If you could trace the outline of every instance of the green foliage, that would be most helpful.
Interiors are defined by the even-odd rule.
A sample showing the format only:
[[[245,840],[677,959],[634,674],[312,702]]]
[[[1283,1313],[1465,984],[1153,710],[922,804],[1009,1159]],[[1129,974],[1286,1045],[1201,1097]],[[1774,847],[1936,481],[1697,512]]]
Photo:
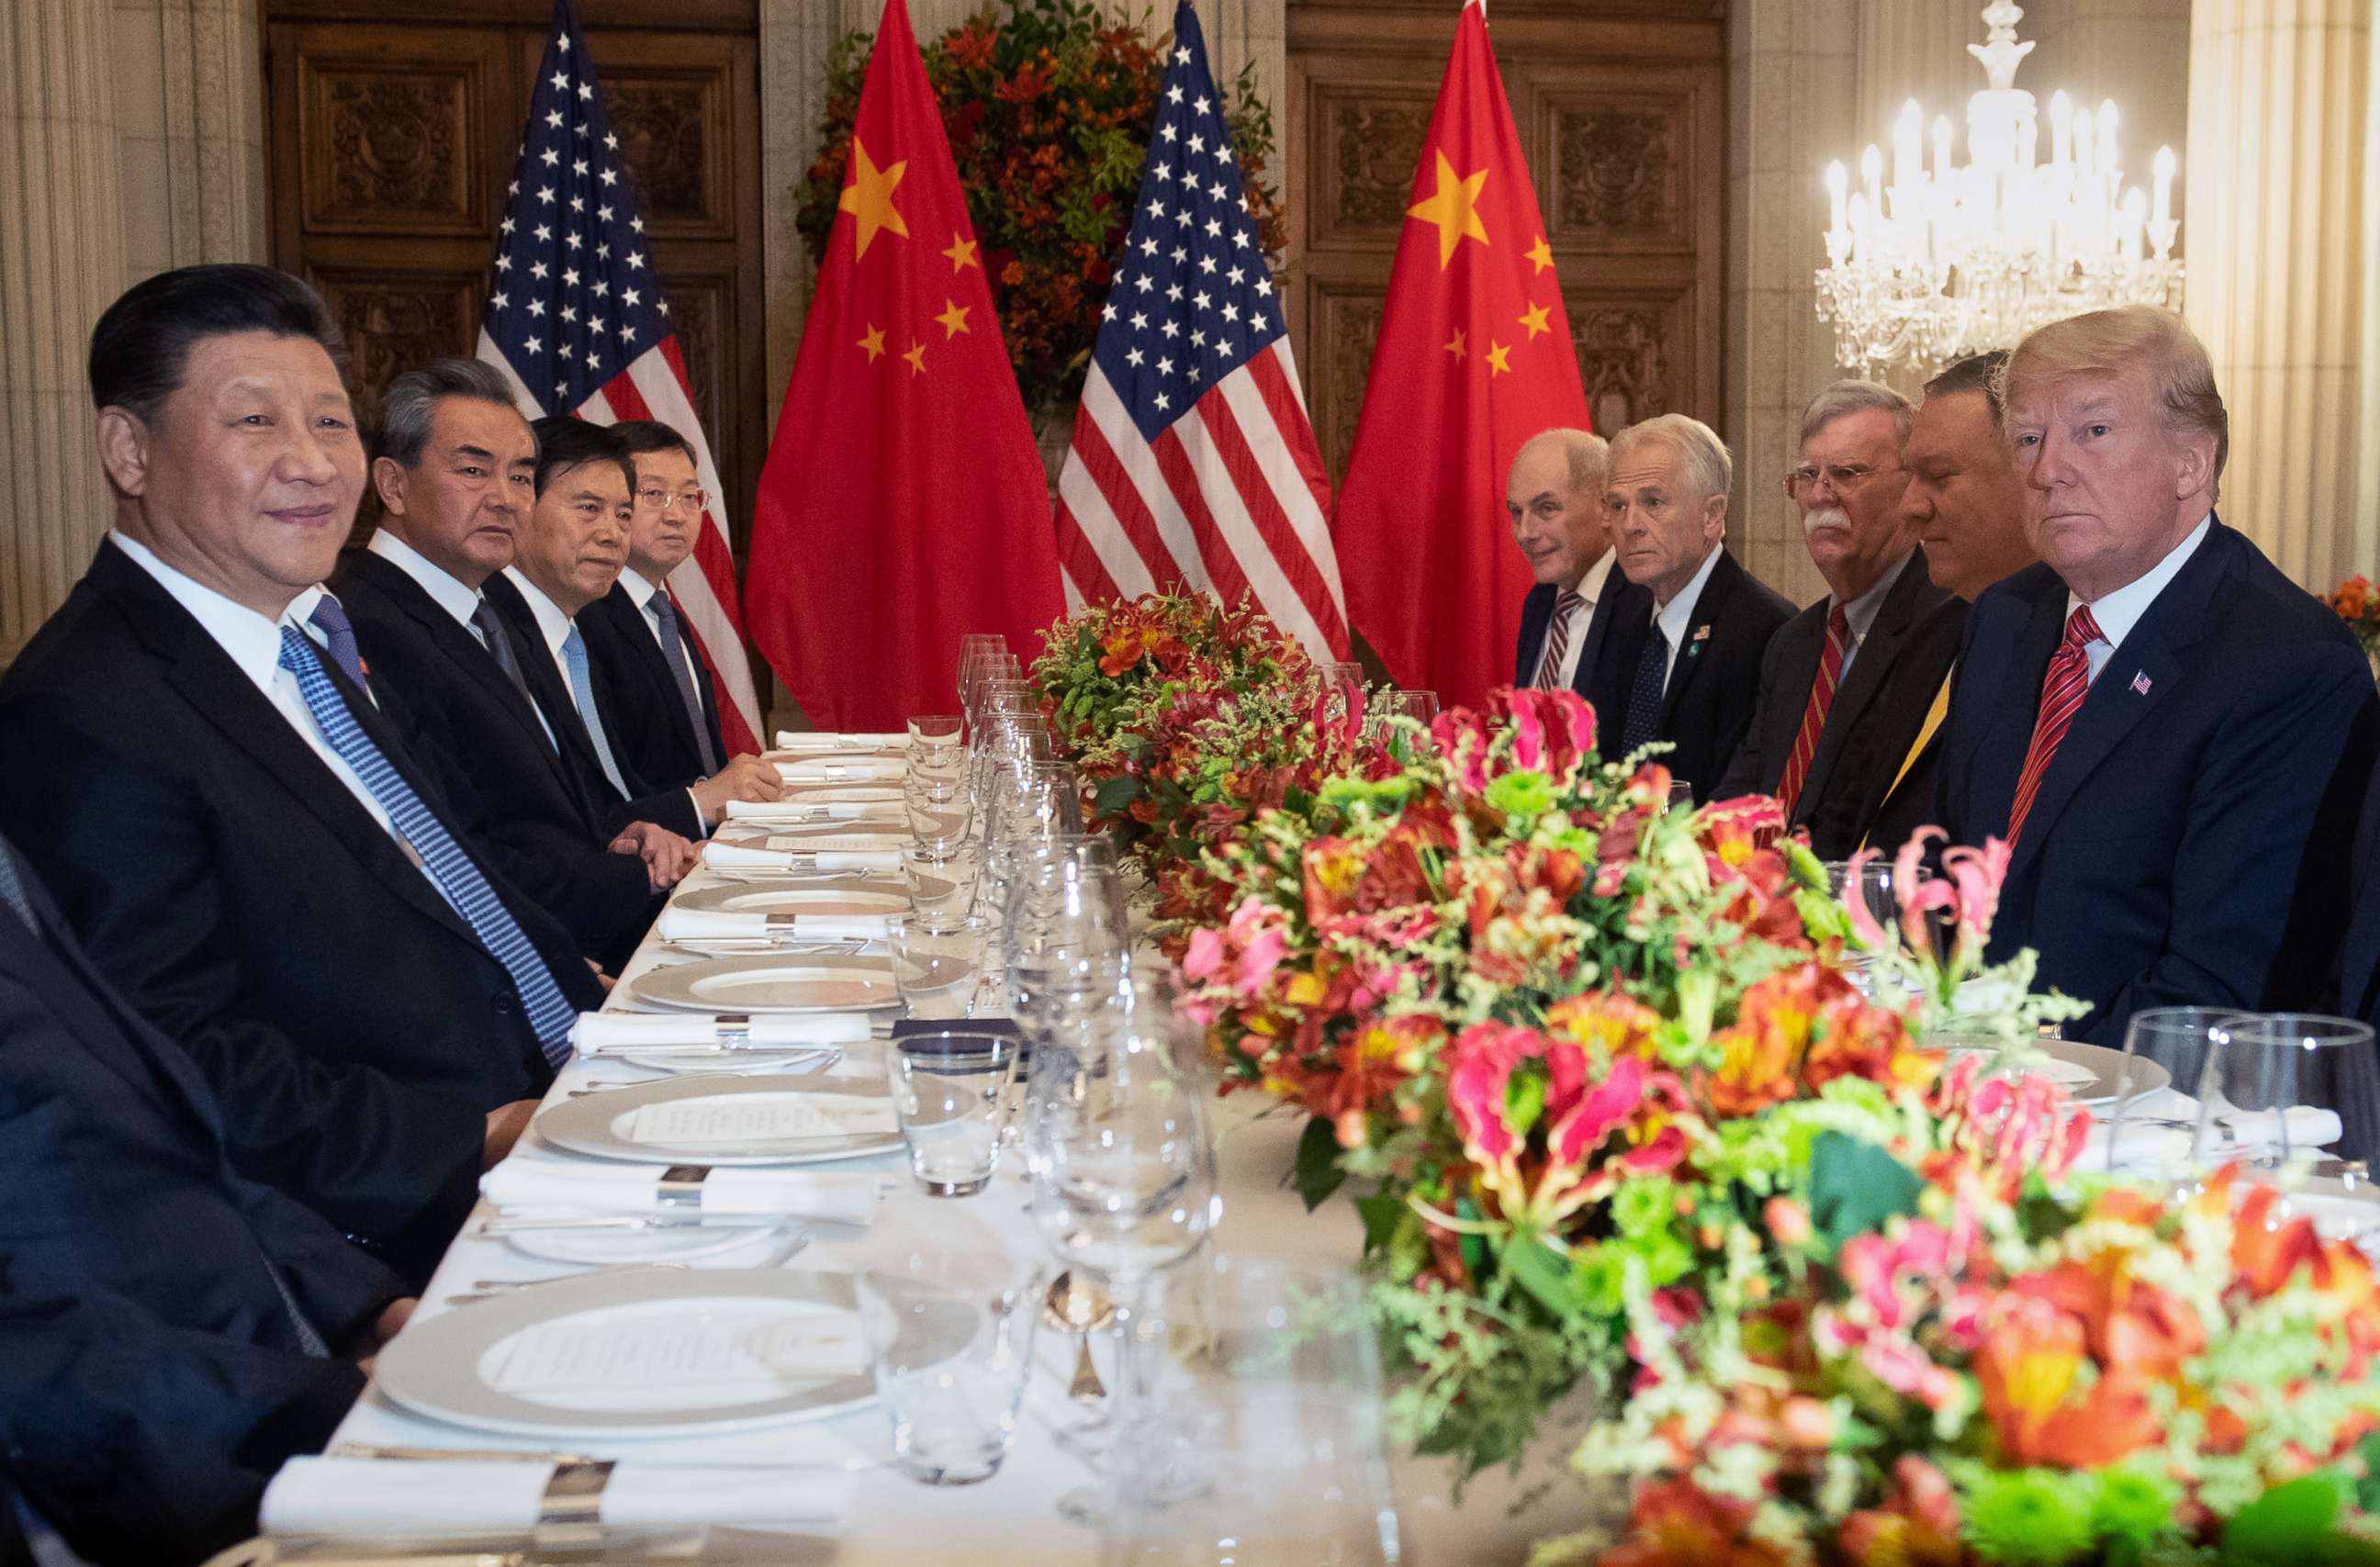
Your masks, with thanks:
[[[1825,1239],[1824,1256],[1830,1258],[1845,1242],[1858,1234],[1881,1230],[1888,1218],[1915,1213],[1923,1181],[1884,1149],[1834,1131],[1819,1132],[1813,1145],[1810,1168],[1810,1214],[1818,1234]]]
[[[1295,1155],[1294,1176],[1297,1190],[1309,1212],[1319,1207],[1340,1189],[1346,1177],[1338,1161],[1339,1149],[1330,1122],[1318,1118],[1309,1121],[1301,1135]]]

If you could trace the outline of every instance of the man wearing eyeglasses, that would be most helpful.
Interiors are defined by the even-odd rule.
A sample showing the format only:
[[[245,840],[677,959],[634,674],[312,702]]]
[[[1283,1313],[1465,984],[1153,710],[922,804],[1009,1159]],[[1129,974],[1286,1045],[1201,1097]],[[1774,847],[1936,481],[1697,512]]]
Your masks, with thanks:
[[[1781,627],[1766,646],[1756,713],[1718,790],[1719,797],[1757,792],[1778,796],[1789,824],[1811,829],[1813,848],[1824,858],[1844,858],[1858,843],[1837,841],[1836,814],[1824,808],[1837,795],[1864,792],[1864,782],[1842,763],[1870,728],[1913,732],[1921,718],[1883,698],[1904,655],[1947,660],[1940,645],[1913,646],[1912,634],[1947,595],[1932,585],[1915,533],[1900,504],[1908,481],[1900,456],[1912,426],[1913,408],[1899,393],[1873,382],[1845,379],[1827,387],[1804,408],[1800,463],[1786,478],[1785,490],[1801,512],[1806,548],[1830,591]]]
[[[692,445],[674,429],[658,420],[631,420],[612,426],[632,455],[638,480],[628,533],[629,563],[607,596],[589,605],[578,619],[601,674],[599,692],[613,708],[605,719],[629,766],[648,780],[688,784],[719,772],[727,760],[715,689],[707,667],[663,583],[694,550],[710,498],[700,484]]]

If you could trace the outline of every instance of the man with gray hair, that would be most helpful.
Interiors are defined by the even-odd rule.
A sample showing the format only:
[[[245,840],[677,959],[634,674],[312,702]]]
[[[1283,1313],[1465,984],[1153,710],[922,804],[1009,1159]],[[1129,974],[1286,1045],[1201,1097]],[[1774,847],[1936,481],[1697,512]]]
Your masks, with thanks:
[[[1611,441],[1604,504],[1619,567],[1649,594],[1645,614],[1632,625],[1618,626],[1595,684],[1599,747],[1614,759],[1658,739],[1672,747],[1661,760],[1701,803],[1712,798],[1722,771],[1752,722],[1762,652],[1771,636],[1793,614],[1792,606],[1748,574],[1723,546],[1732,463],[1724,444],[1709,427],[1686,416],[1665,413],[1624,429]]]
[[[566,928],[585,955],[614,970],[627,958],[657,911],[659,896],[691,867],[698,851],[685,837],[650,821],[613,822],[578,784],[525,682],[516,654],[481,586],[514,559],[516,528],[532,503],[537,443],[499,372],[479,360],[452,358],[398,376],[384,396],[380,445],[370,471],[384,514],[366,550],[348,552],[333,579],[383,707],[394,711],[468,832],[512,881]]]
[[[1756,714],[1718,791],[1721,796],[1755,793],[1776,796],[1789,825],[1809,828],[1815,851],[1827,860],[1848,857],[1859,841],[1838,842],[1837,814],[1824,808],[1840,794],[1864,794],[1866,782],[1843,766],[1864,729],[1912,730],[1924,712],[1908,717],[1880,700],[1920,626],[1947,595],[1932,585],[1912,523],[1900,504],[1909,480],[1900,456],[1912,427],[1914,409],[1901,395],[1872,381],[1842,379],[1823,389],[1803,410],[1798,465],[1785,477],[1784,491],[1800,509],[1806,548],[1829,590],[1775,634],[1763,655]],[[1930,675],[1937,684],[1949,650],[1937,642],[1916,654],[1936,660]]]
[[[1617,566],[1603,518],[1603,485],[1608,457],[1607,442],[1585,431],[1555,427],[1523,443],[1509,470],[1507,505],[1515,541],[1536,580],[1524,600],[1513,680],[1514,686],[1570,689],[1591,697],[1595,673],[1615,621],[1649,616],[1649,600]]]

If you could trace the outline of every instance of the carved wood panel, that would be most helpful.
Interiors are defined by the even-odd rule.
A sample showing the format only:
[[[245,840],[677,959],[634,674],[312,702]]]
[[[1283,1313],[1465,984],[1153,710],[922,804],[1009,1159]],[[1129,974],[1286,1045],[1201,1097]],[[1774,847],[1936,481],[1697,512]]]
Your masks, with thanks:
[[[1363,397],[1385,307],[1385,287],[1341,289],[1318,287],[1308,292],[1309,312],[1315,322],[1311,352],[1301,358],[1318,443],[1334,476],[1343,474],[1355,437]]]
[[[482,280],[475,273],[440,276],[382,271],[327,268],[311,270],[310,279],[323,295],[346,338],[349,356],[347,383],[360,415],[376,419],[378,392],[401,371],[439,358],[471,353],[476,341],[484,300]]]
[[[606,85],[622,161],[656,235],[732,231],[722,162],[707,153],[720,137],[717,81],[673,77],[623,75]]]
[[[1564,290],[1584,391],[1597,429],[1609,432],[1659,412],[1693,412],[1679,400],[1693,359],[1694,320],[1691,290],[1661,297],[1619,296],[1591,287]]]
[[[482,47],[455,47],[453,39],[426,34],[408,39],[405,56],[394,61],[329,51],[298,59],[304,220],[316,232],[470,235],[487,230],[491,198],[476,152],[486,136],[491,103],[508,99],[510,82],[491,83],[505,68],[502,55]]]
[[[1373,84],[1332,88],[1317,106],[1317,157],[1309,168],[1313,199],[1306,204],[1309,245],[1328,245],[1336,240],[1375,244],[1392,250],[1408,208],[1413,171],[1426,140],[1433,107],[1429,91],[1420,84]]]

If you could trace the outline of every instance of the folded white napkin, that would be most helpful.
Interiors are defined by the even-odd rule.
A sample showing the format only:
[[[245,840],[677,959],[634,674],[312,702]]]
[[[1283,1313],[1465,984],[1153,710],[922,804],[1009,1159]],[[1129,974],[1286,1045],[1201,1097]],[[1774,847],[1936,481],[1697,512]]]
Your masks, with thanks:
[[[841,869],[899,870],[902,866],[902,854],[898,848],[855,850],[848,849],[797,851],[711,840],[702,844],[701,858],[707,868],[729,869]]]
[[[904,807],[898,799],[878,802],[857,801],[805,801],[797,798],[774,801],[728,801],[725,814],[730,820],[746,820],[778,824],[805,821],[844,821],[880,820],[897,824],[904,819]]]
[[[772,939],[784,942],[881,939],[888,934],[887,917],[864,915],[825,917],[796,914],[791,926],[769,924],[771,916],[764,911],[714,911],[687,909],[665,906],[653,928],[664,941],[734,940]]]
[[[298,1457],[285,1464],[268,1488],[260,1511],[263,1530],[278,1535],[381,1538],[526,1535],[535,1527],[552,1464],[499,1460],[430,1461]],[[601,1523],[626,1528],[670,1528],[704,1524],[780,1529],[809,1535],[839,1536],[847,1525],[856,1476],[831,1467],[674,1465],[627,1461],[613,1467],[601,1500]]]
[[[700,1014],[640,1014],[604,1013],[581,1014],[571,1034],[570,1040],[579,1054],[593,1056],[658,1047],[709,1044],[717,1041],[717,1018]],[[865,1042],[870,1036],[868,1018],[856,1014],[759,1014],[749,1017],[748,1040],[753,1047],[840,1046]]]
[[[2110,1136],[2115,1138],[2116,1170],[2154,1172],[2194,1166],[2212,1167],[2241,1156],[2278,1150],[2280,1131],[2286,1125],[2291,1156],[2311,1154],[2338,1141],[2344,1128],[2337,1112],[2317,1107],[2297,1106],[2285,1111],[2233,1112],[2220,1118],[2211,1129],[2212,1140],[2201,1146],[2197,1138],[2195,1101],[2169,1090],[2143,1098],[2138,1111],[2129,1106],[2120,1125],[2103,1116],[2087,1136],[2078,1167],[2086,1170],[2106,1168]]]
[[[899,780],[905,776],[906,763],[899,759],[820,752],[794,759],[780,759],[773,763],[781,778],[789,781],[845,780]]]
[[[507,1159],[482,1176],[479,1189],[489,1202],[506,1211],[641,1213],[657,1209],[660,1176],[653,1167]],[[754,1167],[713,1167],[702,1184],[700,1208],[706,1213],[781,1215],[857,1225],[869,1223],[876,1205],[879,1183],[875,1174]]]
[[[873,749],[905,747],[911,742],[905,730],[902,732],[856,732],[846,733],[779,731],[774,737],[777,750],[819,752],[849,749]]]
[[[2282,1111],[2234,1111],[2219,1117],[2216,1124],[2223,1134],[2223,1151],[2277,1149],[2285,1130],[2288,1145],[2293,1154],[2323,1148],[2338,1141],[2344,1131],[2338,1113],[2325,1108],[2301,1105]]]

